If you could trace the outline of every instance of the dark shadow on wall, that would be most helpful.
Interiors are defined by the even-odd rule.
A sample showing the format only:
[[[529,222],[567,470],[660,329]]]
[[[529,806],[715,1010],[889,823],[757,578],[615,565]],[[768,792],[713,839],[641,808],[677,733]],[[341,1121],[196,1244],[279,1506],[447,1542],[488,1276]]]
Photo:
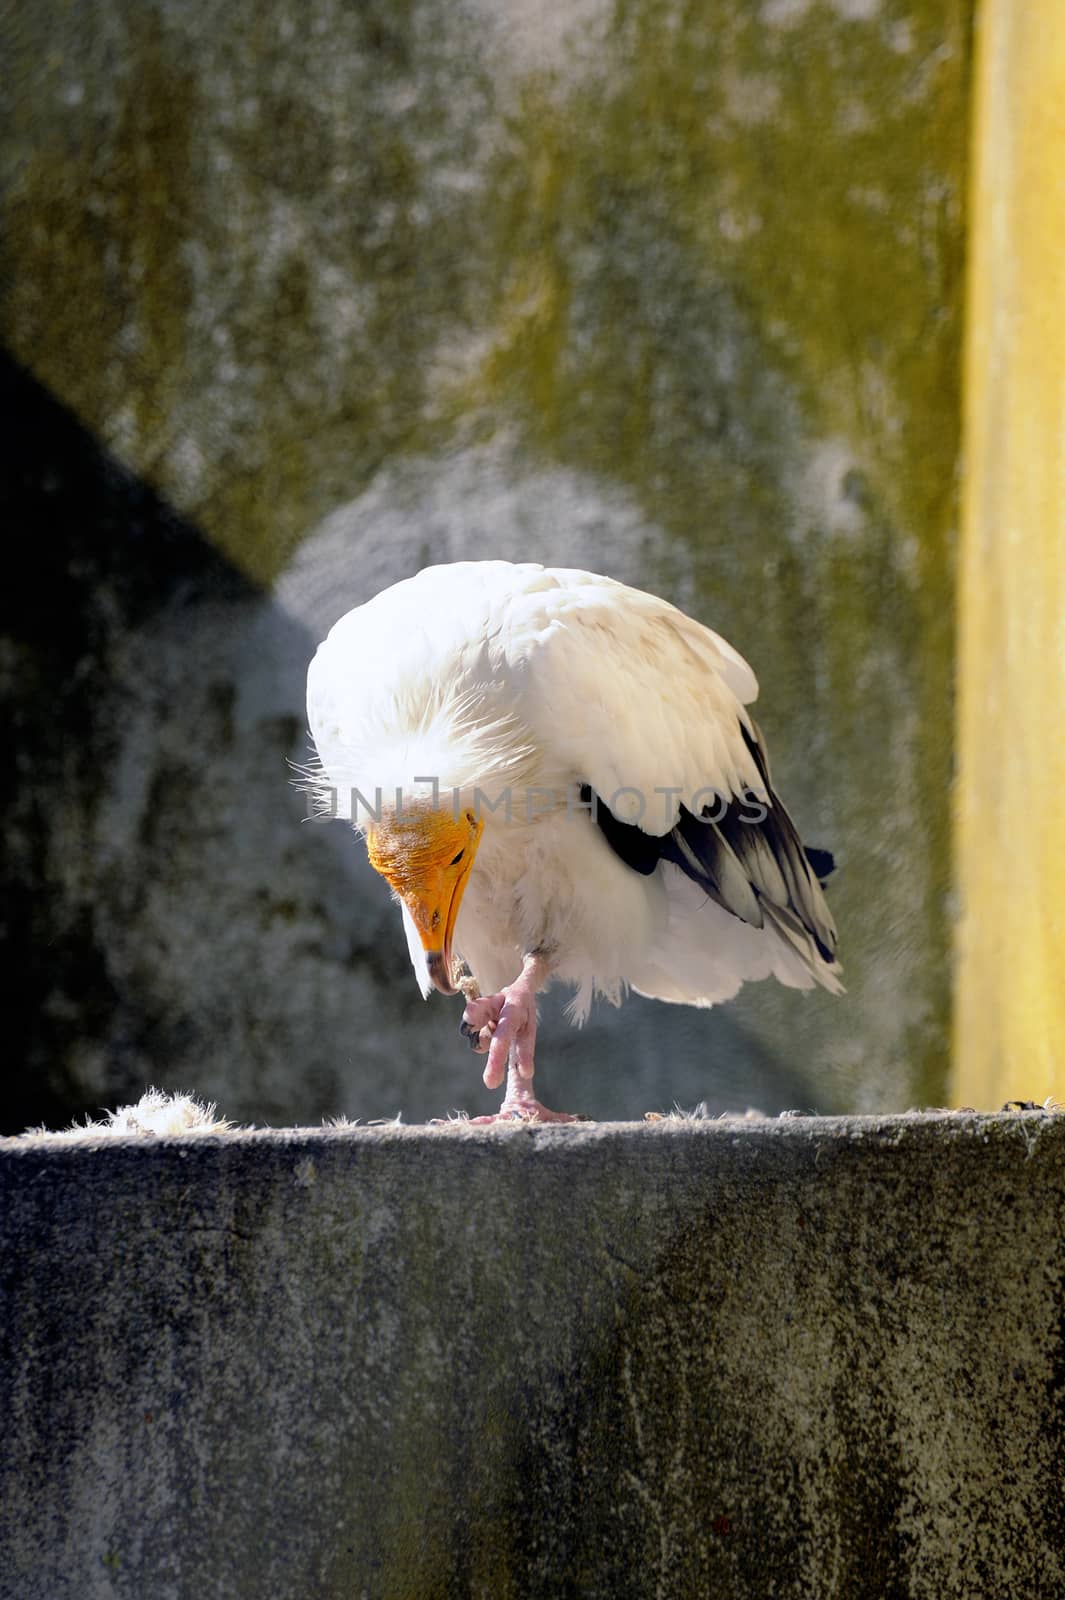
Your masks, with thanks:
[[[331,1115],[420,1121],[456,1106],[475,1114],[495,1106],[458,1034],[455,1007],[422,1003],[411,975],[399,917],[357,843],[341,825],[307,827],[289,763],[308,757],[303,695],[307,662],[331,621],[408,567],[473,553],[440,546],[432,500],[403,513],[410,559],[377,524],[302,546],[309,586],[328,584],[328,617],[284,584],[276,595],[253,586],[187,521],[116,460],[26,371],[7,357],[0,368],[8,444],[0,502],[10,549],[0,620],[9,791],[0,861],[6,1050],[0,1084],[0,1133],[65,1122],[139,1097],[147,1086],[197,1092],[235,1121],[303,1125]],[[771,1053],[728,1007],[705,1013],[631,997],[621,1012],[599,1005],[583,1031],[566,1023],[561,990],[546,1004],[541,1069],[544,1098],[611,1120],[706,1101],[711,1112],[753,1104],[767,1111],[809,1104],[802,1073],[785,1052]]]
[[[0,356],[0,394],[6,447],[0,485],[0,517],[7,532],[7,562],[0,609],[3,660],[0,699],[7,772],[0,874],[3,902],[0,957],[8,991],[4,1009],[5,1071],[0,1077],[0,1131],[15,1131],[42,1119],[52,1125],[93,1108],[70,1063],[105,1030],[115,1046],[114,1016],[125,1009],[97,936],[91,874],[77,882],[78,839],[65,838],[62,852],[53,848],[57,833],[82,829],[102,794],[122,724],[121,687],[113,662],[120,640],[163,608],[189,609],[205,601],[245,601],[257,591],[151,488],[115,460],[65,407],[4,351]],[[119,1054],[123,1035],[132,1047],[145,1020],[129,1010],[117,1030]]]

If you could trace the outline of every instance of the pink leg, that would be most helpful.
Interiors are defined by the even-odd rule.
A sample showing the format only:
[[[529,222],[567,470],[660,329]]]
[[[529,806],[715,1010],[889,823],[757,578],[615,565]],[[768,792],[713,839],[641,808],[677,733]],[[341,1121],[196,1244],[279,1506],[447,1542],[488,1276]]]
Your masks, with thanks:
[[[580,1119],[569,1114],[551,1111],[536,1099],[531,1086],[534,1070],[534,1054],[537,1023],[536,994],[546,983],[550,974],[550,964],[542,954],[526,956],[520,976],[498,994],[469,1001],[464,1012],[463,1029],[479,1052],[489,1052],[483,1080],[488,1088],[500,1087],[506,1075],[507,1086],[503,1102],[498,1113],[470,1119],[479,1124],[519,1120],[571,1122]]]

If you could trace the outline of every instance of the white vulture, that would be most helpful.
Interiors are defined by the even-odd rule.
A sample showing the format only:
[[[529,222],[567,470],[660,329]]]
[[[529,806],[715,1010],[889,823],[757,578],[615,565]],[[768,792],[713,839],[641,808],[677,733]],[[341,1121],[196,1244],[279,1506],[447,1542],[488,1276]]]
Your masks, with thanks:
[[[570,1015],[583,1021],[596,993],[617,1004],[627,988],[661,1000],[707,1007],[734,996],[745,981],[773,976],[787,986],[842,992],[836,931],[821,888],[833,862],[826,851],[806,850],[772,786],[765,746],[747,709],[759,690],[753,671],[724,639],[659,598],[585,571],[485,560],[429,567],[344,615],[321,644],[308,672],[308,714],[328,806],[366,836],[370,864],[388,881],[401,905],[411,957],[422,992],[466,993],[462,1032],[487,1059],[485,1085],[508,1085],[496,1119],[575,1120],[541,1106],[533,1091],[536,996],[553,978],[577,986]]]

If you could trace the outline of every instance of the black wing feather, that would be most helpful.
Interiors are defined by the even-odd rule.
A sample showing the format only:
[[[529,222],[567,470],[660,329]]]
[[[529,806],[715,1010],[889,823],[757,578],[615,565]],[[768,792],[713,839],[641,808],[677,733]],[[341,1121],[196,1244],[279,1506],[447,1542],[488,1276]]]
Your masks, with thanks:
[[[763,789],[729,801],[722,815],[712,815],[709,807],[698,817],[682,804],[673,830],[659,837],[618,819],[586,783],[580,790],[584,804],[592,803],[593,815],[608,844],[627,866],[647,877],[662,860],[672,862],[727,911],[753,926],[763,926],[767,916],[792,944],[811,939],[820,958],[830,966],[836,959],[837,934],[820,888],[835,864],[830,851],[804,847],[792,820],[772,788],[767,757],[758,732],[741,724],[744,739],[758,771]]]
[[[835,870],[836,863],[832,852],[821,848],[805,846],[805,853],[808,861],[821,886],[825,887],[828,879]]]

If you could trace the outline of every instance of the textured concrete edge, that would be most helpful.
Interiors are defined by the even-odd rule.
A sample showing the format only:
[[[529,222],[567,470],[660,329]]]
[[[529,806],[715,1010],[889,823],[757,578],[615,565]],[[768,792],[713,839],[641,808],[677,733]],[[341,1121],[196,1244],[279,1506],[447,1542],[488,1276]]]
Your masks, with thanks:
[[[1058,1510],[1064,1434],[1065,1118],[1031,1110],[1004,1114],[917,1112],[894,1116],[688,1119],[565,1127],[373,1126],[7,1142],[0,1148],[0,1251],[8,1300],[0,1324],[0,1545],[5,1551],[0,1593],[15,1600],[182,1600],[199,1593],[409,1600],[585,1593],[640,1600],[650,1594],[833,1600],[970,1600],[971,1595],[1065,1593],[1065,1524]]]
[[[0,1162],[41,1155],[79,1159],[90,1153],[168,1150],[216,1145],[249,1152],[265,1147],[292,1149],[349,1144],[354,1147],[463,1145],[524,1150],[530,1145],[552,1150],[650,1146],[664,1141],[717,1143],[805,1147],[847,1144],[886,1147],[984,1142],[1015,1142],[1029,1151],[1048,1137],[1065,1145],[1065,1114],[1039,1109],[996,1113],[957,1112],[942,1110],[870,1115],[775,1117],[729,1116],[702,1118],[668,1115],[647,1122],[585,1122],[562,1126],[529,1123],[478,1126],[459,1118],[438,1124],[389,1123],[338,1127],[238,1128],[212,1132],[192,1131],[174,1136],[87,1134],[83,1139],[48,1133],[0,1139]]]

